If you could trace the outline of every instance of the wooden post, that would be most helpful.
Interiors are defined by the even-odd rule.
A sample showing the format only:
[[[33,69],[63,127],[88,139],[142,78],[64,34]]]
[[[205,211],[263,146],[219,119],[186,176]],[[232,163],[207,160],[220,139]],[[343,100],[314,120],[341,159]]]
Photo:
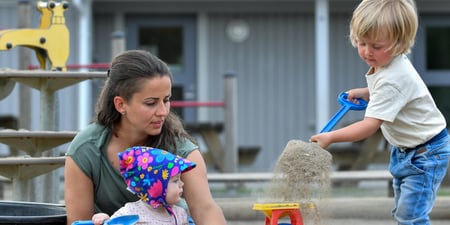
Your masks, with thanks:
[[[125,37],[125,33],[121,31],[116,31],[112,33],[111,38],[111,54],[112,58],[113,58],[120,53],[124,51],[125,51],[126,47]]]
[[[224,135],[225,141],[223,147],[224,151],[224,168],[223,172],[238,172],[238,164],[237,129],[237,82],[236,75],[232,73],[225,74],[224,89],[225,102],[224,115],[224,129],[225,133]]]

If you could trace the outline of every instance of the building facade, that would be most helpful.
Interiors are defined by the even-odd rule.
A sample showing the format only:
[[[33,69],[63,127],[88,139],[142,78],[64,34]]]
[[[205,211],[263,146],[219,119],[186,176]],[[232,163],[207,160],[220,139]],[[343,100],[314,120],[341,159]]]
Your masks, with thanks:
[[[365,86],[364,74],[368,68],[360,59],[348,39],[348,26],[352,11],[360,1],[356,0],[237,0],[233,1],[209,0],[192,1],[188,0],[139,0],[129,1],[107,0],[72,0],[65,15],[71,38],[69,64],[109,63],[113,55],[112,40],[115,34],[124,34],[127,49],[145,49],[158,55],[170,65],[175,78],[174,97],[181,100],[198,101],[220,101],[224,99],[223,82],[224,74],[233,73],[237,76],[238,90],[238,146],[259,146],[260,150],[254,163],[239,168],[246,171],[269,171],[289,140],[294,139],[306,140],[319,129],[324,119],[330,118],[341,107],[336,99],[339,93],[351,88]],[[449,94],[450,76],[450,47],[448,43],[450,36],[450,2],[445,0],[417,0],[420,26],[416,43],[410,57],[435,97],[439,106],[446,115],[450,115],[450,104],[445,101]],[[77,130],[90,121],[80,116],[83,112],[92,117],[96,97],[103,81],[95,80],[58,91],[57,96],[59,130]],[[223,122],[223,108],[183,108],[182,113],[185,122]],[[0,28],[15,28],[17,24],[17,5],[19,1],[8,0],[0,2]],[[17,86],[8,97],[0,101],[0,114],[19,115],[20,96]],[[0,51],[0,66],[15,69],[18,65],[18,50]],[[363,112],[349,112],[338,126],[363,118]],[[321,19],[326,19],[325,46],[318,34]],[[39,110],[33,111],[30,129],[39,129]],[[39,108],[39,95],[33,90],[30,97],[33,110]],[[85,102],[80,101],[80,93],[86,90],[91,97]],[[323,81],[317,74],[324,68],[327,80]],[[40,13],[34,12],[32,25],[36,25]],[[318,58],[324,51],[327,55]],[[324,92],[326,97],[317,97]]]

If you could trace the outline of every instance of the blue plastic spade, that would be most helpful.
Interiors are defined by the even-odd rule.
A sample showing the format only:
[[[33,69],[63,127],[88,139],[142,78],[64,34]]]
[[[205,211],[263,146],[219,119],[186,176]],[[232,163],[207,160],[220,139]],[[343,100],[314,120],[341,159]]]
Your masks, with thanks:
[[[125,215],[121,216],[118,216],[105,221],[103,224],[104,225],[133,225],[137,223],[139,219],[139,216],[137,215]],[[72,225],[94,225],[94,223],[90,220],[80,220],[72,223]]]
[[[357,103],[350,101],[347,98],[348,94],[344,92],[340,93],[338,97],[338,101],[342,106],[339,111],[335,114],[323,128],[320,132],[320,133],[327,132],[331,131],[335,126],[344,116],[349,110],[355,110],[359,111],[361,110],[365,110],[367,106],[367,101],[364,100],[360,98],[357,99]]]

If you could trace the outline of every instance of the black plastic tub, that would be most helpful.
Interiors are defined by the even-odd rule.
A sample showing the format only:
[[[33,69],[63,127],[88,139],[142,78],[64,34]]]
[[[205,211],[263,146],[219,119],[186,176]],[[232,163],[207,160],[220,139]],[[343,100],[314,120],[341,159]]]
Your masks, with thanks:
[[[11,201],[0,201],[0,224],[23,225],[45,224],[52,225],[66,225],[66,220],[67,220],[65,207],[60,205],[44,203],[29,202]]]

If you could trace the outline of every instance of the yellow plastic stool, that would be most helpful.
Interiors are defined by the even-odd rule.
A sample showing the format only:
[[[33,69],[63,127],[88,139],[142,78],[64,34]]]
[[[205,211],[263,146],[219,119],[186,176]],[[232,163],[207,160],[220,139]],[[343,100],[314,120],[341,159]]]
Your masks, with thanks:
[[[300,211],[300,203],[265,203],[261,204],[253,204],[253,210],[258,210],[263,212],[266,216],[265,221],[265,225],[278,225],[278,220],[283,217],[288,216],[290,217],[291,225],[303,225],[303,220]]]

